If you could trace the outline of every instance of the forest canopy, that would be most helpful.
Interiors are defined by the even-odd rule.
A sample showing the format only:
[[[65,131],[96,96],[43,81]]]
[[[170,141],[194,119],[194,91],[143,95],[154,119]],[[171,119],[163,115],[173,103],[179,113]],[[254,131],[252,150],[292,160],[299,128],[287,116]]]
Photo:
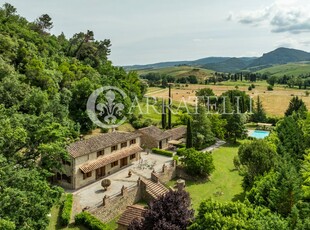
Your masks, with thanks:
[[[64,34],[56,35],[50,34],[49,31],[53,26],[52,18],[47,14],[38,15],[37,19],[33,22],[28,21],[17,13],[17,9],[6,2],[0,9],[0,127],[0,220],[0,225],[12,229],[44,229],[48,223],[47,215],[55,202],[60,196],[62,191],[59,187],[53,186],[48,182],[54,173],[62,170],[61,161],[69,159],[65,148],[68,143],[73,141],[82,133],[88,132],[95,127],[86,114],[86,101],[92,91],[100,87],[109,85],[118,87],[131,97],[135,95],[141,98],[145,92],[146,87],[139,79],[138,75],[134,72],[127,73],[123,68],[113,66],[112,62],[108,58],[111,51],[111,43],[110,39],[96,40],[94,32],[89,30],[75,33],[71,38],[66,38]]]

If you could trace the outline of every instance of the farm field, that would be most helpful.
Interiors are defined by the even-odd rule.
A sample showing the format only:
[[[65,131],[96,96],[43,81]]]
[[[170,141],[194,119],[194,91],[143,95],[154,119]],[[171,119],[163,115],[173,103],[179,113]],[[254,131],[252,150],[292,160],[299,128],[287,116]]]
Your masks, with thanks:
[[[267,83],[264,81],[255,83],[256,88],[251,91],[248,90],[249,82],[226,82],[221,85],[189,85],[185,87],[172,88],[172,98],[175,104],[185,101],[190,104],[195,104],[195,91],[202,88],[211,88],[217,96],[219,96],[226,91],[235,89],[237,85],[239,90],[244,91],[253,99],[253,103],[259,95],[267,114],[270,116],[282,116],[286,110],[289,104],[290,99],[294,96],[298,96],[303,100],[308,108],[310,108],[310,97],[305,96],[305,90],[285,88],[282,86],[275,86],[273,91],[267,91]],[[168,89],[158,90],[152,92],[153,88],[150,88],[148,92],[147,96],[160,97],[168,98]]]
[[[187,77],[190,75],[195,75],[200,81],[204,81],[206,77],[210,77],[214,72],[214,71],[202,68],[189,66],[173,66],[175,67],[170,67],[154,69],[151,69],[137,70],[138,74],[141,75],[148,73],[152,73],[167,74],[176,77]]]
[[[230,145],[226,145],[221,147],[213,152],[213,158],[215,167],[215,171],[211,174],[211,181],[205,182],[198,182],[186,181],[186,189],[190,194],[192,202],[193,208],[197,210],[201,202],[206,199],[211,198],[222,202],[243,199],[243,190],[241,186],[242,178],[239,173],[235,168],[233,164],[233,158],[237,155],[238,151],[238,145]],[[175,183],[175,181],[170,181],[167,185],[173,186]]]

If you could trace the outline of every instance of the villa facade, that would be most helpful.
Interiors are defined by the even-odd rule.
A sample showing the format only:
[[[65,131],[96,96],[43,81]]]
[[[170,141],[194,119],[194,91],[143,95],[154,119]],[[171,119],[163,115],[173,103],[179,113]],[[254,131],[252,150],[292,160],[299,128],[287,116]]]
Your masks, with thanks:
[[[67,149],[70,157],[70,161],[64,162],[64,170],[63,174],[57,173],[57,180],[63,187],[71,189],[77,189],[92,183],[125,167],[135,161],[139,160],[142,149],[140,146],[141,142],[140,138],[141,134],[137,133],[119,132],[114,132],[110,133],[102,134],[88,139],[75,142],[69,145]]]

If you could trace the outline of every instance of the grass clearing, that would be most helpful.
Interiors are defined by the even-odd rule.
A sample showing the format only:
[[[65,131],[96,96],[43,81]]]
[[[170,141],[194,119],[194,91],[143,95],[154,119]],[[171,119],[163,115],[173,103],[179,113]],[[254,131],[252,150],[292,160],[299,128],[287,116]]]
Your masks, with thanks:
[[[47,230],[86,230],[88,229],[82,226],[77,226],[73,224],[72,223],[67,226],[69,227],[62,227],[60,223],[59,217],[60,213],[60,204],[56,204],[58,205],[54,205],[51,210],[51,215],[49,224],[47,228]]]
[[[200,182],[186,181],[186,185],[185,189],[189,192],[192,200],[193,207],[196,211],[198,208],[200,203],[204,200],[210,198],[223,202],[227,201],[231,201],[242,200],[244,197],[243,190],[241,186],[242,178],[238,172],[235,168],[233,164],[233,159],[237,154],[239,145],[232,145],[228,144],[221,147],[213,152],[213,156],[215,167],[215,171],[211,177],[211,181],[205,182]],[[175,181],[171,181],[167,184],[170,186],[174,185]]]

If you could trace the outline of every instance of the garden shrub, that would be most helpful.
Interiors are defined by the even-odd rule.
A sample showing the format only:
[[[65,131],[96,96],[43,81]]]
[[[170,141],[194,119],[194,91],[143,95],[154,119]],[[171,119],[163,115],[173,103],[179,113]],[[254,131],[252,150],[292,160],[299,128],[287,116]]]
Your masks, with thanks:
[[[186,144],[184,143],[180,143],[182,144],[176,144],[174,145],[178,148],[185,148],[186,146]]]
[[[78,225],[82,225],[87,228],[91,230],[110,230],[110,229],[107,225],[103,223],[95,217],[89,213],[87,212],[81,212],[75,216],[75,224]]]
[[[63,226],[67,226],[69,224],[71,216],[73,200],[73,195],[71,194],[67,194],[64,201],[63,202],[62,208],[61,210],[60,221]]]
[[[177,149],[177,155],[179,156],[183,156],[184,154],[183,153],[186,149],[186,147],[181,148]]]
[[[173,156],[173,153],[169,151],[164,150],[156,148],[153,148],[152,151],[153,153],[166,156],[171,157]]]
[[[269,85],[267,87],[268,92],[269,91],[273,91],[273,86]]]

